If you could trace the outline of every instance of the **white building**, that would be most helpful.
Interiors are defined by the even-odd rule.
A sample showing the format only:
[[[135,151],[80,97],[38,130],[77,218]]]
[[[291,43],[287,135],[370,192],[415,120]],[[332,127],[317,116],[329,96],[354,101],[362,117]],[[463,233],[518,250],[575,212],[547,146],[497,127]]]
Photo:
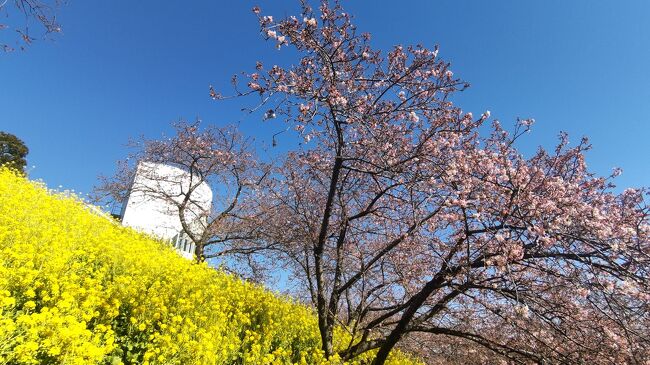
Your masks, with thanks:
[[[185,211],[185,220],[190,223],[192,232],[199,235],[205,227],[206,218],[210,211],[212,202],[212,191],[207,183],[203,182],[183,169],[160,163],[140,162],[137,167],[133,183],[127,200],[122,209],[121,218],[122,224],[165,240],[169,240],[184,257],[192,260],[194,251],[194,244],[183,230],[177,204],[181,203],[191,189],[191,201]]]

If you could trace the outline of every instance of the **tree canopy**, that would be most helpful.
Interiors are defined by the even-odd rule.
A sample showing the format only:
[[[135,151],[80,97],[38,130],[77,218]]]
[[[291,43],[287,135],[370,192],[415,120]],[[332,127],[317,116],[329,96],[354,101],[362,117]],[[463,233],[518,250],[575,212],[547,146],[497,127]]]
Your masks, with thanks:
[[[452,94],[468,85],[457,78],[435,48],[396,45],[386,53],[372,48],[368,33],[360,33],[338,2],[322,1],[316,10],[303,0],[301,15],[277,19],[254,7],[262,36],[280,49],[289,48],[298,55],[292,67],[268,66],[258,60],[254,71],[233,80],[236,96],[259,96],[259,103],[249,110],[268,110],[304,138],[303,146],[284,157],[271,177],[266,199],[269,215],[262,226],[267,240],[282,245],[281,261],[291,268],[318,312],[323,352],[334,356],[333,334],[336,323],[343,323],[354,332],[354,341],[337,353],[347,359],[378,348],[375,365],[383,364],[393,347],[418,342],[414,350],[442,353],[443,344],[458,342],[489,350],[486,362],[577,364],[640,363],[650,356],[649,326],[650,272],[649,210],[644,189],[614,190],[615,175],[600,177],[587,169],[584,154],[590,147],[586,138],[572,147],[564,134],[552,152],[541,148],[531,157],[522,156],[515,143],[529,131],[534,120],[518,120],[510,132],[486,112],[476,117],[450,102]],[[212,89],[214,99],[225,98]]]
[[[27,164],[26,157],[29,151],[29,150],[23,141],[14,135],[9,133],[0,131],[0,165],[5,165],[11,168],[24,172]]]

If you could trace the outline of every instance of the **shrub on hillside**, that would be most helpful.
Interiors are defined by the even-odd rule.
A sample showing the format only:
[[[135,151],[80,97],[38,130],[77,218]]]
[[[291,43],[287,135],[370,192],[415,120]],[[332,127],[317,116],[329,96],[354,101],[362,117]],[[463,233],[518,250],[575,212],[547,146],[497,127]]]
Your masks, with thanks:
[[[323,360],[315,315],[307,308],[249,283],[244,282],[205,266],[194,264],[180,257],[165,244],[126,228],[92,211],[75,197],[49,192],[41,185],[29,181],[6,169],[0,169],[0,364],[93,364],[143,363],[148,364],[339,364],[339,359]],[[400,354],[394,354],[392,364],[411,364],[415,363]],[[344,331],[339,330],[338,342],[349,341]]]

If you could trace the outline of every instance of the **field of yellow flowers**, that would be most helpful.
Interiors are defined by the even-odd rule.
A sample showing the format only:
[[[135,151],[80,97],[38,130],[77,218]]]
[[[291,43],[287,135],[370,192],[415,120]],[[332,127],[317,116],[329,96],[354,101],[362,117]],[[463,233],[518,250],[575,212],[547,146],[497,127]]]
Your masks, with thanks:
[[[339,364],[337,359],[324,360],[321,354],[315,315],[307,308],[249,283],[244,282],[203,265],[194,264],[180,257],[165,244],[121,226],[107,218],[94,213],[75,197],[51,192],[39,183],[31,182],[6,169],[0,169],[0,364]],[[416,364],[400,354],[394,354],[391,364]],[[341,330],[338,341],[350,340]],[[354,362],[365,363],[364,358]]]

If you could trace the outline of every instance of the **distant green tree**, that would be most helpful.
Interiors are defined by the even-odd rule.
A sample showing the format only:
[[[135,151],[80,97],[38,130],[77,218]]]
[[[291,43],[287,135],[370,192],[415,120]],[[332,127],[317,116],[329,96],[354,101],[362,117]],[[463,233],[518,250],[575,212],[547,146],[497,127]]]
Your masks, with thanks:
[[[0,165],[10,167],[20,171],[24,171],[27,164],[26,157],[29,151],[29,149],[21,139],[12,134],[0,131]]]

